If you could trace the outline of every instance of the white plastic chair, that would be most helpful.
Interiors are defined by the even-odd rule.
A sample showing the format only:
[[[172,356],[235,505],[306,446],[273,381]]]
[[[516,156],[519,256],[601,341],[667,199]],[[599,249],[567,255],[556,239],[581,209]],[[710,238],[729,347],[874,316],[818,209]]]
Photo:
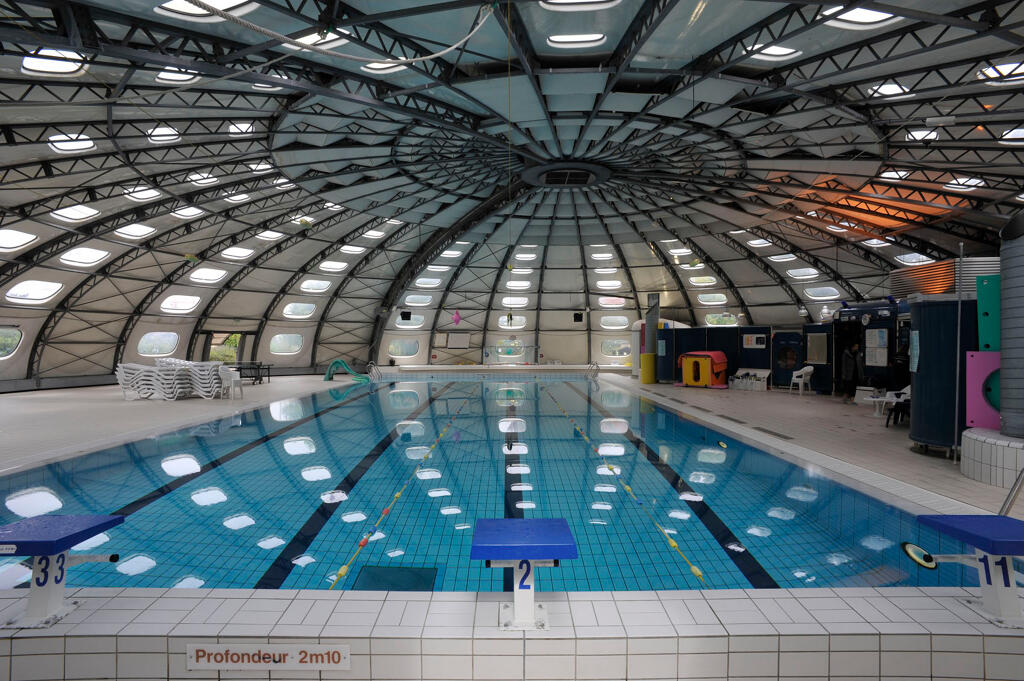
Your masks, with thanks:
[[[804,387],[810,388],[810,380],[814,370],[813,366],[809,365],[799,370],[794,371],[791,378],[791,382],[789,386],[790,393],[795,384],[798,388],[798,394],[802,395]]]
[[[217,368],[220,381],[220,396],[224,397],[225,390],[229,399],[234,399],[234,390],[237,388],[239,399],[244,397],[242,380],[239,372],[227,367],[221,366]]]

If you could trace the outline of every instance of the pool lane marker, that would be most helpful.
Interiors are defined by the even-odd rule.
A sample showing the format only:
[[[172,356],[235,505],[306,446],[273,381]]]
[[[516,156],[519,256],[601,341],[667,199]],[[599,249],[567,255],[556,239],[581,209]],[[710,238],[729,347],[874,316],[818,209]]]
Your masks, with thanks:
[[[331,503],[321,502],[289,542],[285,544],[278,555],[253,588],[279,589],[294,568],[293,559],[305,553],[334,513],[341,504],[337,502]],[[349,494],[362,477],[398,437],[397,427],[390,430],[360,461],[336,487],[334,491],[340,491]],[[414,419],[424,411],[437,399],[455,384],[450,382],[431,395],[426,403],[413,410],[404,420]]]
[[[329,590],[333,590],[344,578],[348,573],[351,565],[355,561],[362,549],[366,547],[370,539],[381,527],[385,519],[389,516],[395,505],[421,469],[426,461],[431,458],[433,452],[440,442],[444,438],[456,419],[468,403],[471,396],[467,396],[462,404],[458,407],[420,461],[398,491],[393,496],[389,504],[381,511],[381,515],[370,529],[361,536],[355,551],[346,563],[341,566],[337,572]]]
[[[523,492],[519,490],[513,490],[513,485],[523,479],[520,475],[510,473],[509,468],[521,464],[523,460],[520,454],[505,454],[513,450],[512,446],[520,441],[518,432],[511,431],[505,434],[502,446],[502,454],[504,470],[504,518],[521,519],[525,517],[524,509],[519,506],[519,502],[523,501]],[[502,569],[502,591],[507,592],[513,592],[515,584],[513,568],[507,567]],[[515,404],[509,404],[506,408],[505,418],[517,418],[517,408]]]
[[[581,427],[567,412],[550,391],[542,389],[552,400],[556,406],[593,451],[596,455],[600,456],[605,466],[612,474],[623,488],[657,528],[661,535],[666,539],[668,544],[688,565],[692,574],[699,579],[702,584],[705,582],[702,570],[691,562],[679,547],[678,542],[672,538],[662,525],[657,521],[640,499],[636,495],[629,484],[622,479],[621,468],[616,469],[593,443]]]
[[[327,407],[306,417],[295,421],[206,463],[198,471],[179,477],[111,512],[112,515],[130,515],[142,509],[173,491],[196,479],[200,476],[277,437],[316,418],[367,397],[381,390],[384,386],[379,386],[374,389]]]
[[[779,588],[778,584],[767,571],[704,500],[704,496],[696,491],[678,474],[669,465],[662,461],[652,449],[628,427],[625,436],[647,459],[661,474],[666,481],[680,494],[687,493],[687,498],[683,499],[708,530],[728,557],[744,575],[754,588]],[[564,384],[589,403],[606,419],[613,415],[570,383]],[[742,547],[743,551],[737,551],[735,547]]]

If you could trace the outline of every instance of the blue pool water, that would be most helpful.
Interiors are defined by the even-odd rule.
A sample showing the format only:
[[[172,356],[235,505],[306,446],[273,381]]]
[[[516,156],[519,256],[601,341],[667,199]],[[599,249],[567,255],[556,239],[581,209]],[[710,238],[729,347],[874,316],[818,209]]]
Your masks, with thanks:
[[[79,547],[83,551],[120,553],[121,563],[79,565],[68,576],[72,586],[329,588],[331,576],[347,562],[397,492],[403,491],[338,588],[376,588],[425,583],[437,590],[491,591],[506,588],[505,572],[469,559],[473,522],[480,517],[567,518],[581,555],[539,575],[541,590],[618,590],[970,584],[962,568],[947,564],[932,572],[917,567],[902,553],[899,543],[910,540],[938,553],[960,552],[960,544],[918,525],[912,515],[690,421],[622,390],[585,381],[442,380],[357,386],[279,402],[209,424],[119,446],[0,478],[2,523],[45,512],[126,514],[126,523]],[[27,570],[17,557],[0,562],[0,587],[26,579]],[[705,575],[702,586],[658,526]],[[428,460],[418,460],[437,441]]]

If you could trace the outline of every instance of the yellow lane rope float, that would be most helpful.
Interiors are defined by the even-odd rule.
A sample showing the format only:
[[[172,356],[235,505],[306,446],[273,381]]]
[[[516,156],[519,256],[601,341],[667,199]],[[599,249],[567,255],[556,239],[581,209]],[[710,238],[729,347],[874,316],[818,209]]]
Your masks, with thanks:
[[[454,421],[469,402],[470,397],[466,397],[464,401],[458,408],[448,421],[428,450],[398,491],[394,494],[389,504],[382,510],[380,515],[371,529],[363,534],[358,542],[356,550],[345,564],[340,567],[336,574],[333,582],[329,588],[330,591],[347,575],[352,564],[367,545],[370,539],[380,528],[406,489],[421,469],[426,461],[431,458],[433,452],[452,426]]]
[[[621,470],[612,465],[594,444],[573,417],[571,417],[554,395],[549,390],[545,390],[546,394],[550,397],[557,407],[587,444],[602,460],[605,467],[617,480],[622,487],[651,521],[666,540],[668,544],[688,565],[691,573],[703,583],[705,582],[702,570],[691,562],[679,547],[678,543],[654,517],[628,484],[622,479]]]

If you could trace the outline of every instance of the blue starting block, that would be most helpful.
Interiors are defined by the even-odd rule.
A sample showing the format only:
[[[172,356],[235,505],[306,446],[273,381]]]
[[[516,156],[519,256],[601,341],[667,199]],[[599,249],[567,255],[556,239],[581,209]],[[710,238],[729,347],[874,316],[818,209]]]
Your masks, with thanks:
[[[485,560],[487,567],[514,569],[513,604],[502,603],[499,622],[500,629],[548,629],[547,617],[543,604],[535,604],[535,567],[557,567],[560,560],[578,558],[576,543],[566,520],[560,519],[481,519],[476,521],[470,556],[470,560]]]
[[[32,556],[33,564],[28,603],[24,613],[2,624],[0,628],[37,628],[51,626],[74,609],[77,603],[63,601],[67,568],[86,562],[118,562],[118,554],[69,556],[68,551],[77,544],[125,521],[123,516],[99,515],[44,515],[24,519],[0,528],[0,555]]]
[[[1002,515],[920,515],[917,520],[923,525],[937,530],[974,548],[975,554],[958,554],[932,555],[914,544],[904,543],[903,548],[909,557],[924,568],[933,569],[941,562],[955,562],[977,569],[982,595],[981,609],[998,623],[1024,627],[1024,618],[1016,584],[1018,580],[1024,581],[1024,576],[1014,570],[1013,557],[1024,556],[1024,521]]]

